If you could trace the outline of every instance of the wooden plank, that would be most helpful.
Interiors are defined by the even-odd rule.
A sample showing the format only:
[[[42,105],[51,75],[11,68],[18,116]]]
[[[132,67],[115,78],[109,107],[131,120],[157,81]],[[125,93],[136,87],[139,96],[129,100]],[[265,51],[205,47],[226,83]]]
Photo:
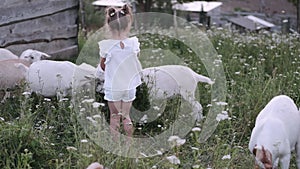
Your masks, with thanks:
[[[78,0],[29,0],[27,1],[21,0],[25,3],[17,3],[17,2],[13,5],[7,1],[6,2],[5,0],[6,4],[11,4],[6,6],[1,4],[0,9],[0,26],[9,25],[7,24],[18,22],[25,20],[33,19],[38,17],[55,14],[55,13],[69,9],[75,8],[78,9]]]
[[[72,38],[72,39],[61,40],[57,40],[49,42],[42,42],[36,43],[22,44],[12,45],[6,48],[8,49],[17,55],[20,56],[20,55],[24,50],[29,49],[33,49],[41,51],[47,53],[51,55],[53,54],[53,58],[51,59],[69,59],[73,57],[77,57],[78,53],[78,49],[77,40],[76,38]]]
[[[26,21],[10,25],[0,27],[0,47],[6,47],[13,44],[24,43],[28,43],[42,41],[49,42],[56,39],[64,39],[77,37],[78,30],[77,21],[77,10],[69,10],[67,11],[61,12],[54,15],[44,17]]]

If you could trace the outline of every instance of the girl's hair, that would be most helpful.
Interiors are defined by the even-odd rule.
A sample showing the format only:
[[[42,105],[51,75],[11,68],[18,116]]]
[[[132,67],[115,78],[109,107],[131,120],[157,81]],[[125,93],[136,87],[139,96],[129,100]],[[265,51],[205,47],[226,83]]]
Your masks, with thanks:
[[[120,8],[118,8],[110,7],[106,9],[106,23],[111,31],[115,31],[120,32],[125,31],[129,31],[130,28],[132,23],[132,11],[130,7],[127,4]]]

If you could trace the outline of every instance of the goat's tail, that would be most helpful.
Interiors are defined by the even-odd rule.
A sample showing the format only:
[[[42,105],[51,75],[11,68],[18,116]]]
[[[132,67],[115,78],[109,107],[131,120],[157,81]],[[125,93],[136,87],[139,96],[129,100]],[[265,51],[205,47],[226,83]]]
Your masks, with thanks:
[[[214,81],[213,81],[208,77],[198,74],[194,72],[194,76],[198,82],[202,82],[207,83],[212,85],[213,83],[214,85]]]

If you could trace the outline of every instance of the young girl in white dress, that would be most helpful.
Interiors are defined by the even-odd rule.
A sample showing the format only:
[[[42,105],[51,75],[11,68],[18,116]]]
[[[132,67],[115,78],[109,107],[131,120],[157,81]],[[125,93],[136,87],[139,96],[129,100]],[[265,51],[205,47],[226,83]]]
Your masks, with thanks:
[[[131,8],[127,5],[125,5],[121,8],[117,8],[111,7],[106,10],[106,23],[111,34],[111,38],[99,42],[100,54],[100,66],[104,72],[104,95],[105,93],[104,99],[107,100],[110,112],[110,130],[114,141],[119,140],[119,134],[120,122],[121,120],[127,136],[131,137],[133,133],[133,125],[130,116],[130,110],[132,105],[132,101],[136,98],[136,87],[141,84],[141,76],[140,78],[141,65],[137,57],[140,51],[139,46],[140,45],[137,37],[128,37],[129,32],[132,24],[132,15]]]

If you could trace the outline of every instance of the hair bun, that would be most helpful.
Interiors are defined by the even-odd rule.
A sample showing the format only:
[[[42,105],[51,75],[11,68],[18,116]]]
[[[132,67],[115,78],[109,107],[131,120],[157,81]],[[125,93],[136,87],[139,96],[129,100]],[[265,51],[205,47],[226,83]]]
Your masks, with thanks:
[[[125,4],[121,9],[121,11],[125,12],[124,13],[124,15],[127,14],[129,14],[131,9],[130,9],[129,5]],[[123,13],[122,12],[122,14],[123,14]]]
[[[107,14],[109,17],[113,17],[116,13],[116,10],[113,8],[108,8],[107,10]]]

